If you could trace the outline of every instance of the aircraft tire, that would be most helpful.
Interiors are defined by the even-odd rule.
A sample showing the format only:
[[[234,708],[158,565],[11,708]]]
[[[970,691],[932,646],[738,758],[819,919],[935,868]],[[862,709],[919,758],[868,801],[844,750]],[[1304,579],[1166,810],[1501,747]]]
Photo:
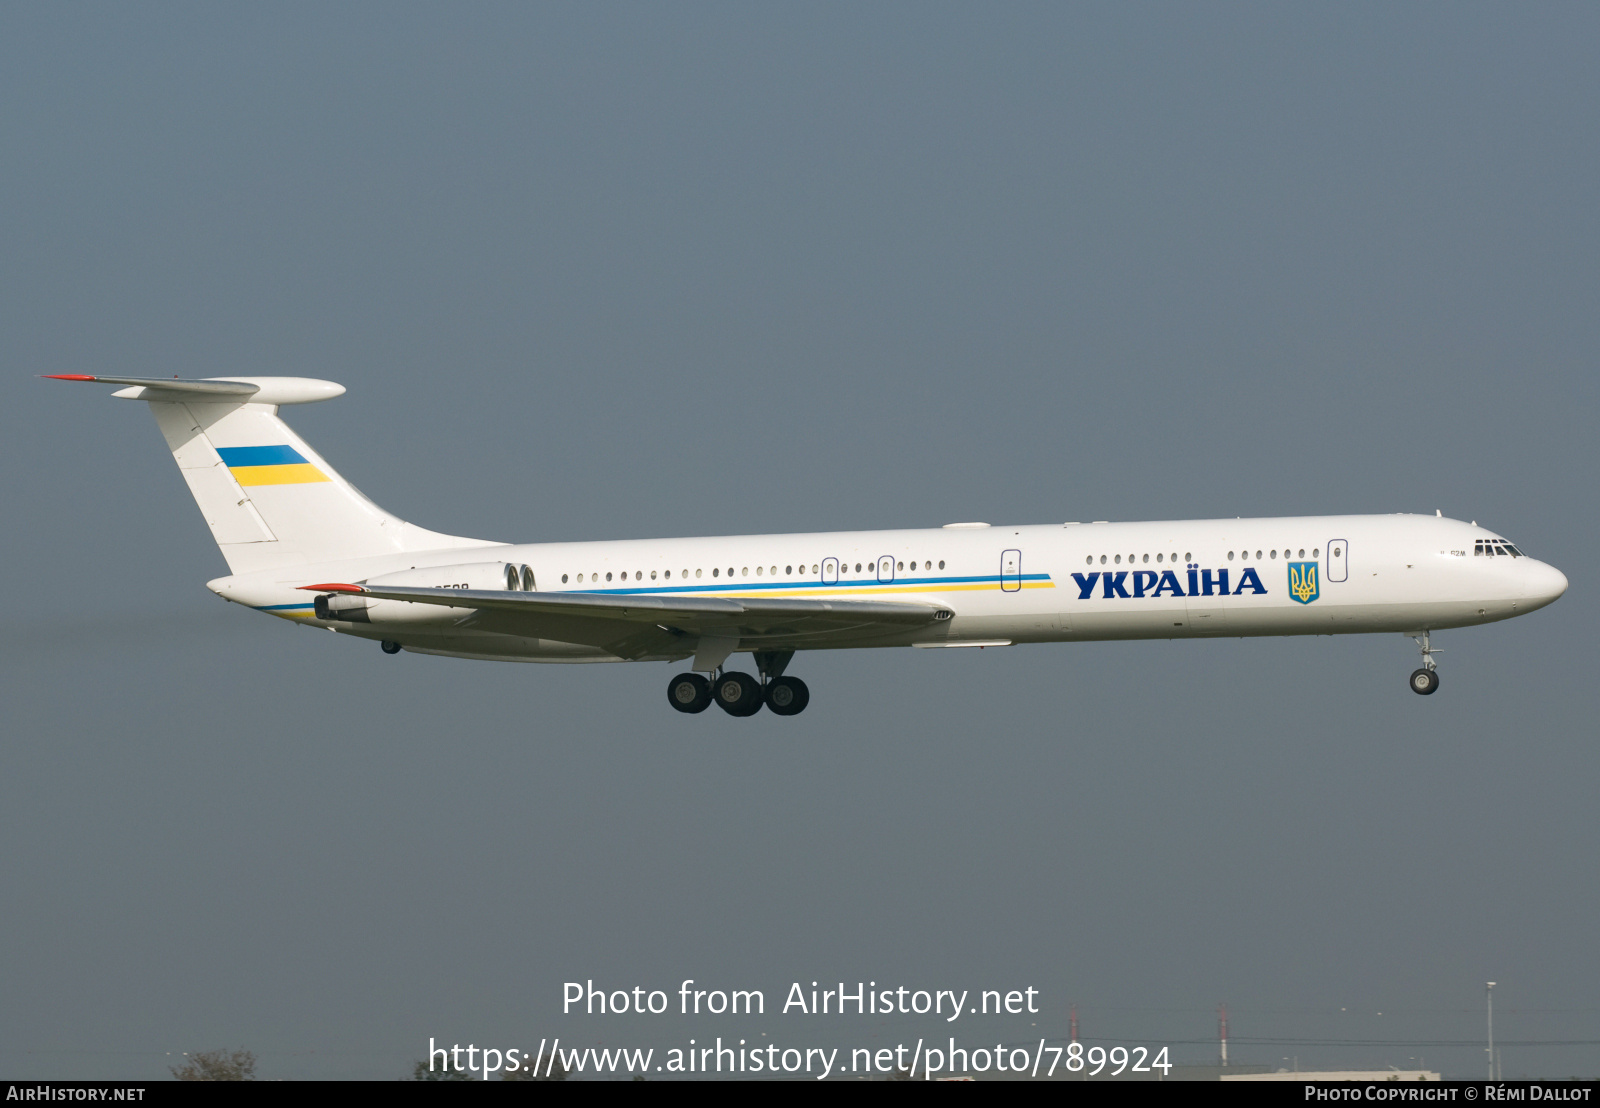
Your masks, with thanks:
[[[766,691],[766,704],[773,713],[783,716],[797,715],[804,710],[809,702],[809,690],[805,683],[797,677],[777,677],[769,682]]]
[[[694,673],[684,673],[673,678],[669,684],[668,695],[669,702],[673,708],[681,712],[693,714],[701,712],[710,706],[712,695],[709,682],[703,677]]]
[[[751,716],[758,712],[764,704],[764,693],[760,684],[753,676],[738,672],[725,672],[718,679],[713,689],[713,697],[720,707],[729,714],[736,717]]]
[[[402,648],[401,643],[391,640],[386,640],[381,642],[381,648],[384,653],[392,655],[397,654]]]
[[[1409,684],[1412,691],[1420,695],[1430,695],[1438,689],[1440,682],[1436,671],[1425,668],[1419,668],[1410,675]]]

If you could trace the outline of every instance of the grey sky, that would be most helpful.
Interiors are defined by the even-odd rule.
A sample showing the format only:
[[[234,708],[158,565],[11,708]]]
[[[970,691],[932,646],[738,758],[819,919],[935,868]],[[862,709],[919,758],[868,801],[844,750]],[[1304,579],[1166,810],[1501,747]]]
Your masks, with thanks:
[[[267,1076],[396,1077],[436,1038],[526,1047],[543,1035],[668,1046],[709,1031],[861,1045],[927,1030],[925,1023],[583,1021],[558,1015],[563,980],[673,988],[685,977],[782,994],[791,980],[1042,990],[1043,1012],[998,1037],[1061,1036],[1073,1002],[1088,1034],[1175,1043],[1212,1037],[1216,1003],[1228,1002],[1239,1061],[1483,1069],[1477,1047],[1247,1045],[1243,1039],[1477,1041],[1484,980],[1497,979],[1497,1027],[1509,1041],[1600,1040],[1593,601],[1600,79],[1594,6],[463,6],[173,5],[0,8],[0,501],[7,580],[0,755],[0,1077],[161,1077],[172,1051],[248,1045]],[[800,719],[675,716],[663,702],[669,666],[520,667],[404,656],[227,608],[202,583],[226,571],[146,411],[48,373],[312,375],[347,384],[345,399],[285,414],[328,459],[383,506],[434,530],[520,541],[1016,522],[1442,510],[1495,528],[1572,578],[1567,597],[1525,620],[1439,635],[1443,688],[1430,699],[1406,691],[1415,648],[1400,636],[821,654],[796,661],[814,696]],[[1506,1047],[1506,1076],[1600,1072],[1600,1048]]]

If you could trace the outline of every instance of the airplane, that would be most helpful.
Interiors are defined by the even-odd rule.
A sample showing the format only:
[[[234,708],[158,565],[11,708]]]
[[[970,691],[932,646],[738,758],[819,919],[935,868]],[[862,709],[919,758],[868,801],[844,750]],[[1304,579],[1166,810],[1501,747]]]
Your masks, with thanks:
[[[366,498],[278,417],[279,407],[334,399],[346,390],[334,382],[292,377],[224,377],[195,380],[52,374],[51,379],[120,385],[115,397],[146,401],[231,571],[206,586],[223,599],[294,623],[379,642],[384,652],[523,662],[691,661],[668,685],[668,703],[679,712],[699,713],[714,702],[731,716],[800,714],[810,702],[808,685],[785,671],[799,651],[879,647],[986,648],[1028,643],[1399,632],[1416,640],[1423,663],[1408,678],[1413,692],[1430,696],[1440,687],[1430,632],[1495,622],[1532,612],[1559,599],[1569,584],[1564,574],[1475,522],[1408,514],[995,526],[974,521],[907,530],[516,544],[440,534],[400,520]],[[734,653],[751,653],[757,676],[724,667]]]

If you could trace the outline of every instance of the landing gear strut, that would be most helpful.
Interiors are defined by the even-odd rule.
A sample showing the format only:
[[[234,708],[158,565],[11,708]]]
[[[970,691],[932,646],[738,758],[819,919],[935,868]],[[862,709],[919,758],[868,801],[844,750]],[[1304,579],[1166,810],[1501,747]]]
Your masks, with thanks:
[[[381,648],[384,653],[392,655],[398,653],[402,648],[401,643],[391,640],[386,640],[381,642]]]
[[[1420,634],[1412,636],[1419,646],[1423,661],[1423,667],[1416,670],[1410,675],[1409,684],[1412,691],[1420,695],[1430,695],[1438,689],[1440,681],[1432,654],[1439,652],[1431,646],[1430,633],[1424,629]]]

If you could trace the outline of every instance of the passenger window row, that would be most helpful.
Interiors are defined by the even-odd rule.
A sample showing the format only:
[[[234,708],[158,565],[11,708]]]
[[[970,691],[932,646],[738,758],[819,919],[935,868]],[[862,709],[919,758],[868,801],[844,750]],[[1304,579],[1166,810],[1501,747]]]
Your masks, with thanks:
[[[599,583],[603,580],[601,572],[575,574],[575,583]],[[779,576],[779,566],[773,565],[769,567],[754,566],[754,576]],[[876,573],[876,562],[855,563],[853,573]],[[797,566],[787,565],[783,567],[783,576],[793,576],[797,571],[803,575],[807,573],[807,565],[802,563]],[[673,579],[674,573],[670,570],[659,571],[653,570],[649,572],[649,580]],[[639,582],[645,580],[645,570],[632,571],[632,579]],[[721,578],[724,574],[722,567],[713,567],[710,572],[711,578]],[[629,570],[614,574],[617,581],[627,581],[630,577]],[[810,574],[821,573],[821,563],[810,564]],[[751,576],[751,567],[739,569],[737,576],[746,577]],[[852,572],[849,564],[840,562],[841,575]],[[690,571],[684,568],[677,577],[682,580],[690,579]],[[729,579],[736,576],[735,567],[728,567],[724,573]],[[705,569],[695,569],[692,576],[697,579],[704,577]],[[908,563],[901,561],[896,563],[897,571],[905,571]],[[613,572],[605,572],[603,582],[613,582]],[[570,583],[574,575],[562,574],[562,584]],[[923,570],[932,570],[933,562],[929,560],[922,563]],[[911,571],[917,571],[918,562],[914,560],[909,563]],[[938,561],[938,569],[945,569],[945,561]]]
[[[1299,548],[1296,556],[1291,548],[1266,550],[1255,550],[1255,560],[1276,559],[1281,555],[1285,559],[1295,556],[1306,558],[1306,548]],[[1098,564],[1123,564],[1124,556],[1120,554],[1112,555],[1103,554],[1098,556]],[[1141,555],[1130,554],[1126,556],[1127,564],[1150,563],[1152,558],[1149,553]],[[1236,555],[1243,560],[1251,560],[1250,550],[1237,551],[1229,550],[1226,557],[1230,562],[1235,560]],[[1176,563],[1180,560],[1175,552],[1169,555],[1158,553],[1153,556],[1156,563],[1168,562]],[[1187,564],[1193,560],[1193,552],[1184,552],[1183,561]],[[1097,561],[1096,556],[1090,554],[1086,559],[1086,564],[1091,565]],[[1312,548],[1311,557],[1315,559],[1320,557],[1320,548]]]

